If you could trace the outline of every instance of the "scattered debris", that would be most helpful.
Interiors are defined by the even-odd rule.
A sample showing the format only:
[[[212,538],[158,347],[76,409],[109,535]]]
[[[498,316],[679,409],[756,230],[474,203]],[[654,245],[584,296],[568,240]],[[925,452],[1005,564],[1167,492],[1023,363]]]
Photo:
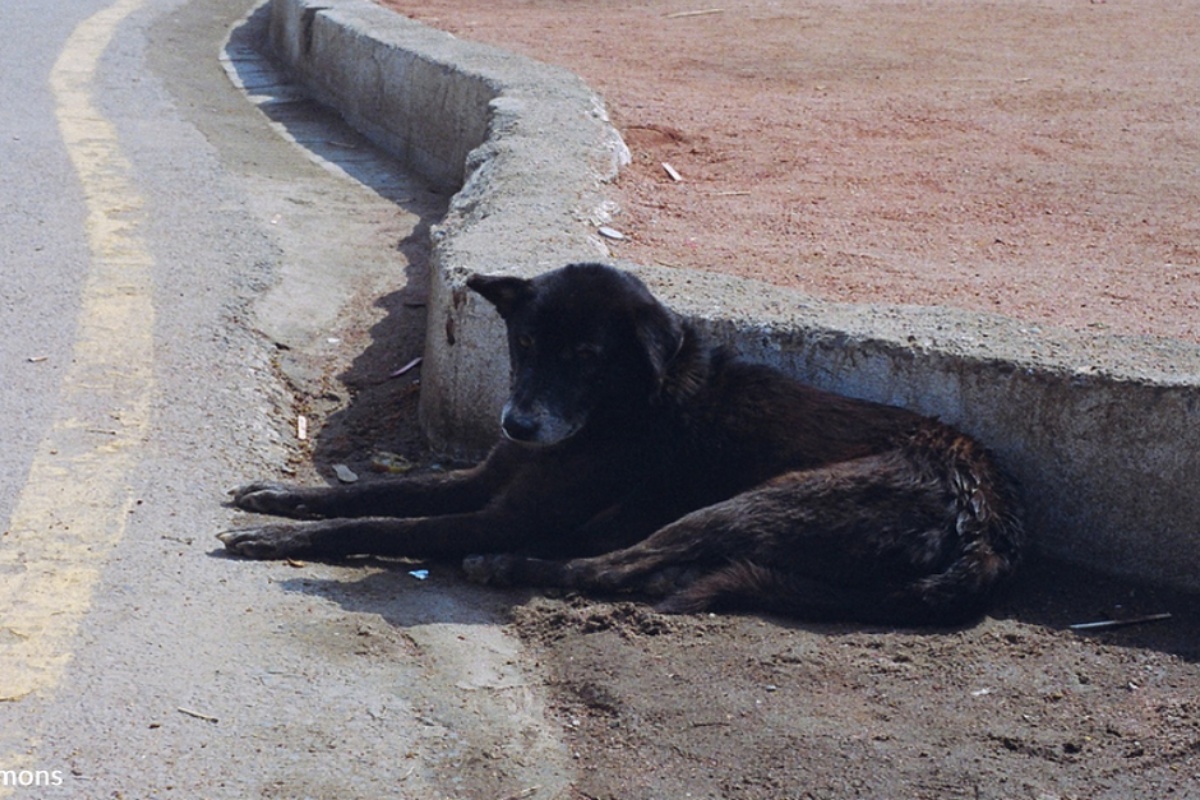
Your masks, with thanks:
[[[286,558],[285,562],[289,567],[298,568],[303,568],[307,566],[306,562],[290,558]]]
[[[27,360],[28,363],[40,363],[44,362],[48,360],[49,356],[42,355],[40,356],[36,356],[28,357]]]
[[[359,476],[345,464],[335,464],[331,467],[337,479],[342,483],[354,483],[359,480]]]
[[[418,356],[397,370],[388,375],[388,379],[394,379],[400,377],[418,366],[422,363],[423,358]]]
[[[681,182],[683,179],[680,173],[668,162],[663,162],[662,166],[664,170],[671,179],[676,182]]]
[[[1172,617],[1169,612],[1122,619],[1073,624],[1068,627],[1072,630],[1081,631],[1109,629],[1166,620]]]
[[[186,708],[178,706],[177,711],[188,716],[205,721],[213,723],[219,723],[219,718]]]
[[[395,453],[384,451],[380,451],[373,455],[368,467],[374,472],[380,473],[403,474],[410,472],[416,465],[404,456]]]
[[[418,569],[416,570],[412,570],[408,572],[410,576],[418,580],[426,580],[429,576],[429,570],[425,569]]]
[[[619,231],[607,226],[602,226],[598,228],[598,233],[602,236],[609,239],[618,241],[626,239],[625,236]]]
[[[296,430],[297,428],[297,438],[302,441],[307,440],[308,434],[308,421],[306,415],[299,415],[297,418]]]

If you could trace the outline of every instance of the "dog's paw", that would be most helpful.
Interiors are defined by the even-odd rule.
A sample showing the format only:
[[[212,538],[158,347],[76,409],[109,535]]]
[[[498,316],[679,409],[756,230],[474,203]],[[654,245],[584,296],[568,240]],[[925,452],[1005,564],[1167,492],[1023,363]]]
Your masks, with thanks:
[[[512,581],[512,573],[517,557],[507,554],[491,554],[487,555],[474,555],[466,557],[463,561],[462,566],[467,578],[472,582],[485,585],[502,586],[509,586]]]
[[[278,559],[307,554],[313,550],[312,534],[303,526],[293,525],[268,525],[259,527],[227,531],[217,535],[229,553],[245,557],[263,560]]]
[[[300,517],[309,516],[309,510],[305,503],[305,498],[297,488],[275,482],[254,482],[236,488],[230,491],[232,505],[246,511],[276,515]]]

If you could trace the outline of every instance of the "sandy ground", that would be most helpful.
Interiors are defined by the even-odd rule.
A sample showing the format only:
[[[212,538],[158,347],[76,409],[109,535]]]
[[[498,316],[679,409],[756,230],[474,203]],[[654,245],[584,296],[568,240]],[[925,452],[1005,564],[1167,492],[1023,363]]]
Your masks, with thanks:
[[[839,300],[942,303],[1079,328],[1200,340],[1200,230],[1195,220],[1200,109],[1200,4],[1189,2],[818,2],[564,2],[560,0],[388,0],[389,4],[426,23],[568,66],[602,92],[636,159],[613,189],[622,205],[620,255],[634,260],[733,272]],[[1066,799],[1200,797],[1200,605],[1195,598],[1105,579],[1054,563],[1035,562],[990,618],[960,631],[898,631],[750,616],[663,617],[634,602],[510,593],[512,620],[550,686],[557,720],[580,767],[569,799],[693,798]],[[354,388],[375,346],[347,377],[353,401],[330,420],[318,465],[382,447],[416,454],[411,390]],[[1072,631],[1072,623],[1165,612],[1172,619],[1097,632]],[[515,787],[516,796],[542,798],[534,787]],[[671,180],[661,163],[670,162],[684,180]],[[667,16],[720,7],[720,13]]]
[[[614,190],[624,211],[615,225],[630,238],[613,249],[634,261],[722,271],[798,288],[830,300],[953,305],[1077,328],[1200,340],[1200,179],[1200,3],[1163,0],[1024,0],[997,2],[827,0],[619,1],[594,4],[553,0],[385,0],[386,4],[433,26],[568,67],[601,92],[635,159]],[[661,166],[666,161],[684,178],[675,183]]]

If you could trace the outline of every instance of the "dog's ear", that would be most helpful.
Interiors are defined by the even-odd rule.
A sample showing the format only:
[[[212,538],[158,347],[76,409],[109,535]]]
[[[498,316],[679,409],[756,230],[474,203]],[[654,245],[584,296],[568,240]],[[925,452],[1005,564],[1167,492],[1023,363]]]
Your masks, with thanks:
[[[488,276],[474,273],[467,281],[467,286],[490,302],[503,318],[508,318],[532,293],[530,281],[512,276]]]
[[[682,324],[677,316],[658,302],[637,308],[634,321],[636,335],[644,350],[657,383],[661,387],[667,377],[667,367],[682,347],[684,333]]]

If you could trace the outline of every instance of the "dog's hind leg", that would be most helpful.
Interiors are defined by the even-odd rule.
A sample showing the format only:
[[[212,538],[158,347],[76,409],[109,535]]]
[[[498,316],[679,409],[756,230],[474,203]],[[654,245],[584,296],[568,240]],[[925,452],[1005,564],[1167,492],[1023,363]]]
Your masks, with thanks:
[[[629,591],[664,596],[663,611],[683,612],[722,608],[753,608],[817,619],[843,618],[916,624],[953,623],[979,613],[996,584],[1012,569],[1008,559],[993,549],[991,519],[975,532],[961,525],[961,512],[942,482],[912,470],[897,454],[883,454],[819,470],[791,473],[726,501],[692,512],[633,546],[595,557],[553,561],[505,555],[476,557],[463,564],[471,578],[485,582],[512,583],[601,592]]]
[[[880,592],[836,586],[830,583],[746,562],[736,562],[707,573],[686,585],[676,588],[654,606],[658,612],[670,614],[685,614],[709,611],[752,610],[774,612],[801,617],[811,620],[829,620],[851,618],[867,621],[885,617],[886,599]]]
[[[688,514],[634,545],[597,556],[560,561],[501,554],[470,557],[463,565],[470,579],[484,583],[530,585],[599,592],[633,591],[662,596],[712,571],[744,559],[761,560],[761,556],[778,547],[779,541],[796,537],[796,527],[805,525],[795,510],[794,487],[764,487]]]

